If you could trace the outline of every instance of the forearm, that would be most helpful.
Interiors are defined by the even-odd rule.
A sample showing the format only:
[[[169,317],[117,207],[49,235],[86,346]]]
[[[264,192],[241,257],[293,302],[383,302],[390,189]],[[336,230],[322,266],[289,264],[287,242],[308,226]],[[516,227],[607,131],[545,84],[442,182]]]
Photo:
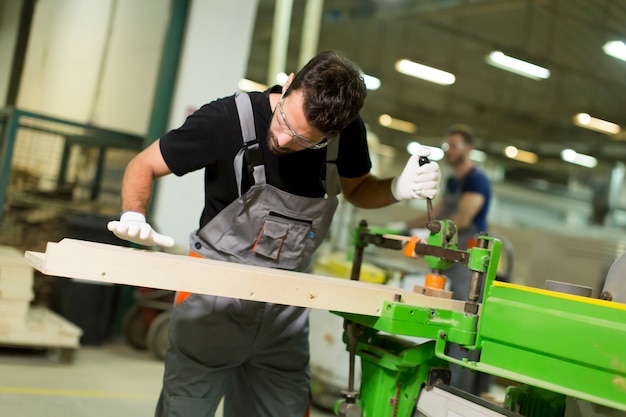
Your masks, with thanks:
[[[462,215],[458,214],[454,216],[450,219],[454,222],[460,232],[470,227],[472,223],[472,219],[467,217],[466,215]]]
[[[125,172],[122,184],[121,197],[121,206],[122,212],[129,211],[135,211],[145,215],[149,204],[152,193],[152,189],[155,178],[150,172],[146,172],[136,160],[132,160],[128,165]]]
[[[367,209],[372,209],[384,207],[392,204],[396,202],[391,193],[391,179],[381,179],[369,174],[368,176],[355,186],[348,193],[344,191],[344,196],[346,200],[357,207]]]
[[[459,230],[463,230],[469,228],[472,224],[474,219],[484,204],[485,199],[483,195],[473,192],[465,192],[461,197],[456,214],[451,217]]]
[[[360,208],[368,208],[373,209],[388,206],[400,200],[404,200],[420,198],[434,198],[438,191],[440,179],[440,172],[438,164],[434,162],[423,165],[419,164],[420,155],[427,157],[427,153],[412,155],[400,176],[393,178],[381,179],[369,174],[356,178],[350,178],[340,177],[342,191],[347,201]],[[425,148],[426,153],[430,152]]]
[[[151,199],[153,186],[156,179],[171,172],[162,157],[160,151],[157,141],[140,153],[130,161],[126,168],[122,184],[121,195],[121,204],[122,212],[127,211],[135,211],[145,215]]]

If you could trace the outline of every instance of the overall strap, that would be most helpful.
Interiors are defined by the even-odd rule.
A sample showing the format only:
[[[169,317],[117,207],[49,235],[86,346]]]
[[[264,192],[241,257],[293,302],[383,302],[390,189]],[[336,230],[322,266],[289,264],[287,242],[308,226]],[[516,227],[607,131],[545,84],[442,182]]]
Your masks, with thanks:
[[[253,111],[249,95],[244,92],[237,92],[235,95],[235,100],[239,116],[243,140],[243,146],[234,158],[234,166],[239,196],[241,196],[242,176],[244,155],[247,162],[247,166],[254,179],[254,183],[257,185],[266,183],[266,176],[262,153],[259,142],[256,138]],[[326,165],[326,177],[324,181],[324,185],[328,196],[336,196],[341,193],[339,178],[336,162],[339,148],[339,136],[329,141],[327,148]]]
[[[259,142],[256,136],[253,111],[251,101],[249,95],[243,92],[237,92],[235,95],[235,101],[239,117],[243,140],[243,146],[236,155],[234,161],[234,168],[239,196],[241,196],[242,184],[242,176],[244,155],[247,162],[248,171],[253,175],[255,185],[266,183],[265,167],[263,163],[263,157]]]
[[[330,140],[327,146],[326,165],[326,177],[324,183],[325,188],[328,196],[336,196],[341,193],[341,189],[339,181],[339,176],[336,162],[338,154],[340,137],[338,136]]]

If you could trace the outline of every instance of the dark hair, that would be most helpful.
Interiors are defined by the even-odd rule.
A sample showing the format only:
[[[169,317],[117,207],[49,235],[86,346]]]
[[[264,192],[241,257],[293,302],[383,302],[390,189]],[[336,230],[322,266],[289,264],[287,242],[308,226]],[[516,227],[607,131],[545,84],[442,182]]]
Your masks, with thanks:
[[[363,105],[367,93],[363,76],[359,68],[352,62],[335,51],[324,51],[315,56],[298,72],[285,94],[286,96],[293,90],[302,90],[304,99],[304,111],[307,121],[314,127],[330,137],[335,136],[357,117]]]
[[[461,124],[456,124],[458,125],[453,125],[449,127],[447,131],[447,135],[451,135],[456,134],[460,135],[463,139],[464,143],[471,146],[474,144],[474,138],[472,130],[469,126]]]

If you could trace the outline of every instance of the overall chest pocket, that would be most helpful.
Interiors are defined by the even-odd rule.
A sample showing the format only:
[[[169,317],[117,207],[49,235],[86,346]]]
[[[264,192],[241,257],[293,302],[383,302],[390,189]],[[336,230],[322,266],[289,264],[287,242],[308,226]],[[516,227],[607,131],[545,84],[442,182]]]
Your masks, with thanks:
[[[280,268],[290,269],[295,268],[302,262],[304,256],[308,256],[308,251],[313,243],[315,237],[315,233],[312,229],[312,220],[297,218],[286,215],[278,212],[270,211],[265,218],[252,248],[252,251],[258,256],[272,260],[276,262]]]

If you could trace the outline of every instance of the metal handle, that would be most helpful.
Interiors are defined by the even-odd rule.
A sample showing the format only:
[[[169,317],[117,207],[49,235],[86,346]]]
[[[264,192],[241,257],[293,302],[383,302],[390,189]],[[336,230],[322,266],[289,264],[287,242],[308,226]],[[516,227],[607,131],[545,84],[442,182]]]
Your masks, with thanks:
[[[428,223],[429,223],[436,219],[434,219],[434,212],[432,203],[432,199],[428,198],[426,200],[427,205]],[[428,163],[430,163],[429,157],[421,155],[418,160],[419,166],[422,166]]]

